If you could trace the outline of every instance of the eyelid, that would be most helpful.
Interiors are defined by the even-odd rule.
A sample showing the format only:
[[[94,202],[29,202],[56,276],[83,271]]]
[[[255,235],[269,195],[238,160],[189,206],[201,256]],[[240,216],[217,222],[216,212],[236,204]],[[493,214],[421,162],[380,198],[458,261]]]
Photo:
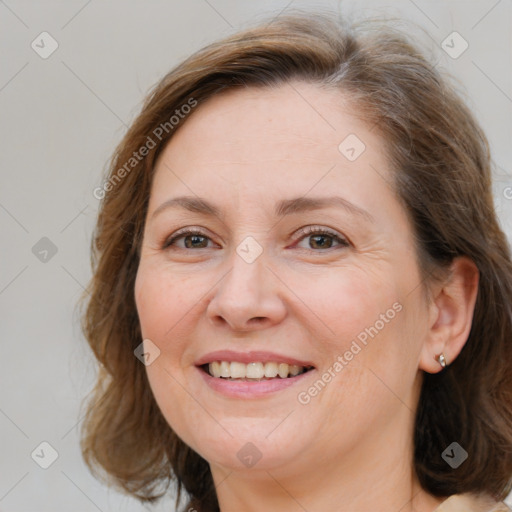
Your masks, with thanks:
[[[352,244],[348,238],[335,230],[319,225],[310,225],[300,229],[296,232],[300,235],[297,241],[301,241],[304,237],[305,238],[309,235],[319,234],[319,235],[323,234],[328,235],[336,239],[341,246],[352,246]],[[326,251],[314,251],[317,252],[328,252]]]
[[[168,248],[172,243],[181,238],[191,235],[196,235],[201,236],[207,238],[213,242],[212,238],[207,233],[205,229],[197,227],[191,226],[189,227],[185,227],[178,230],[173,233],[169,236],[165,237],[161,245],[163,250],[164,249]]]
[[[330,228],[319,225],[309,225],[300,229],[295,233],[299,233],[302,236],[306,235],[313,234],[320,232],[333,235],[342,238],[346,238],[342,234]]]

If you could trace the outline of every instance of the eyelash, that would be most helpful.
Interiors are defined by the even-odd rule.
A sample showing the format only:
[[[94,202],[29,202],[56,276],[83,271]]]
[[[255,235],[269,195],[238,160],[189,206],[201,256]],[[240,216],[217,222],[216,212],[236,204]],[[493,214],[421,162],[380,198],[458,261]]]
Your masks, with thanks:
[[[337,233],[326,228],[322,228],[317,226],[308,226],[300,231],[300,237],[298,240],[299,243],[303,238],[314,235],[326,235],[333,238],[342,247],[347,247],[351,245],[346,239],[337,234]],[[190,235],[197,235],[209,239],[211,239],[200,230],[195,228],[184,228],[184,230],[178,232],[164,242],[162,249],[166,249],[173,245],[178,239],[185,238]],[[333,249],[332,247],[325,250],[318,250],[310,249],[316,252],[327,252]],[[187,250],[188,248],[180,248],[182,250]],[[203,250],[207,248],[199,248]]]

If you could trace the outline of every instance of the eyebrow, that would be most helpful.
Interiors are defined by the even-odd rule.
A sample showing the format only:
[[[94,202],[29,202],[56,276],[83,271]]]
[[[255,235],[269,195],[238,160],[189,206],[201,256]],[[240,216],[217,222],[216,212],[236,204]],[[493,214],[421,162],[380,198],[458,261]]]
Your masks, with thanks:
[[[326,197],[300,197],[282,200],[277,203],[275,207],[275,217],[282,217],[293,214],[332,207],[336,207],[341,208],[353,215],[360,217],[369,222],[375,222],[374,218],[369,212],[362,208],[339,196],[328,196]],[[165,210],[172,208],[180,208],[191,212],[223,219],[224,217],[220,209],[216,206],[205,199],[194,196],[180,196],[174,198],[168,199],[156,208],[152,215],[153,218]]]

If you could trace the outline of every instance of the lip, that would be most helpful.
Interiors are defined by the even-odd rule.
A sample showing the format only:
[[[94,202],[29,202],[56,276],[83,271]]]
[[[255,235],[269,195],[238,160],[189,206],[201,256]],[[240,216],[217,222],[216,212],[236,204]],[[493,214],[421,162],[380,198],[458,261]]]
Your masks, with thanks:
[[[313,374],[317,372],[315,368],[299,375],[282,379],[277,377],[272,379],[251,382],[249,381],[239,381],[213,377],[199,367],[196,368],[206,384],[213,390],[229,398],[248,399],[265,397],[299,383]]]
[[[216,361],[238,362],[246,364],[254,362],[260,362],[264,363],[268,362],[285,363],[290,365],[305,366],[305,367],[314,366],[311,362],[297,359],[292,357],[281,354],[265,351],[258,351],[238,352],[230,350],[221,350],[206,354],[198,359],[194,364],[198,367]]]

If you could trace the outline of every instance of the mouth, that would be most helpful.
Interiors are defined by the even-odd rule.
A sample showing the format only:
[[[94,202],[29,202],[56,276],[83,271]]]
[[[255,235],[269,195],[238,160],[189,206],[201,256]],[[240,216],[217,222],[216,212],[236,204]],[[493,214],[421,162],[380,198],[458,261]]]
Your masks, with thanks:
[[[272,361],[262,362],[251,362],[247,364],[236,361],[224,361],[218,360],[198,366],[203,372],[216,379],[222,379],[228,381],[237,381],[254,382],[291,379],[313,370],[314,366],[309,365],[303,366]]]
[[[296,388],[301,383],[305,384],[305,380],[313,378],[318,368],[313,365],[311,360],[301,360],[292,355],[261,350],[255,350],[242,352],[230,350],[219,350],[204,355],[195,361],[195,366],[204,383],[216,393],[230,399],[254,399],[267,398],[284,393],[286,389]]]

